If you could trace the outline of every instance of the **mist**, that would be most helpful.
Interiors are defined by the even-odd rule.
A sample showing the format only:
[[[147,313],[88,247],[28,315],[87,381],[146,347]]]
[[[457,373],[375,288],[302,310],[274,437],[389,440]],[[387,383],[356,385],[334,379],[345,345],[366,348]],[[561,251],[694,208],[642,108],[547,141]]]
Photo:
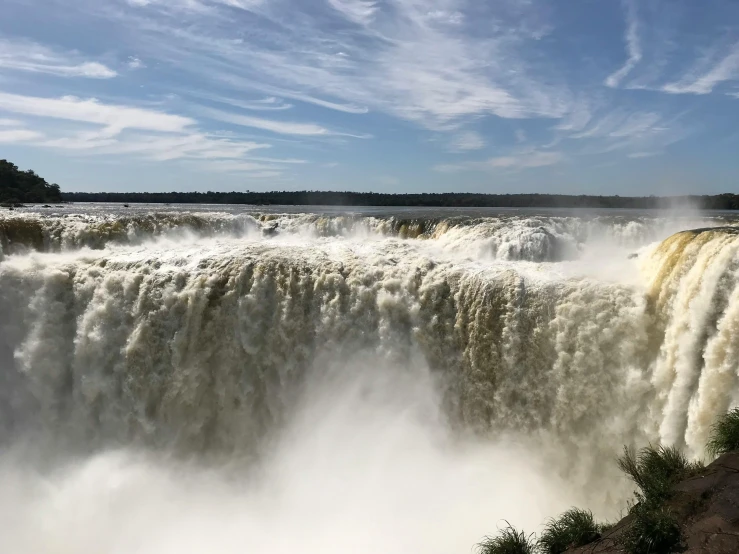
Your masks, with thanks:
[[[494,532],[507,521],[534,530],[549,516],[582,500],[554,470],[546,451],[505,437],[488,440],[455,434],[447,424],[433,377],[426,369],[343,365],[324,372],[305,389],[286,427],[274,436],[268,452],[256,466],[234,464],[233,460],[187,460],[129,449],[113,450],[53,463],[30,465],[28,457],[11,448],[0,460],[0,514],[4,530],[0,537],[0,551],[44,554],[155,553],[159,554],[271,552],[346,553],[466,552],[485,535]]]

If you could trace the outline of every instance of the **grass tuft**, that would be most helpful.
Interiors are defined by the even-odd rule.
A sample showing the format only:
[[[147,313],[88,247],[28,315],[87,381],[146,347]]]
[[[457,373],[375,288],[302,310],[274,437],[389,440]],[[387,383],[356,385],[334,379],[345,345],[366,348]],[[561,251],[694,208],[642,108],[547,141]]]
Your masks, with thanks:
[[[621,543],[628,554],[669,554],[679,551],[679,547],[682,541],[682,535],[679,523],[672,513],[666,507],[646,502],[641,502],[633,506],[630,513],[633,517],[631,524],[621,538]]]
[[[739,408],[735,408],[719,418],[713,426],[710,438],[707,444],[707,450],[710,456],[717,457],[730,451],[739,450]]]
[[[477,546],[476,550],[478,554],[536,554],[536,543],[532,535],[527,535],[522,531],[517,530],[506,521],[507,525],[497,536],[491,537],[485,537]]]
[[[538,542],[540,550],[543,554],[562,554],[568,549],[586,545],[600,538],[601,530],[590,511],[574,508],[565,512],[557,518],[550,519],[547,523]]]
[[[674,447],[655,446],[648,446],[636,453],[625,447],[623,456],[618,459],[618,464],[621,470],[639,487],[642,499],[650,503],[655,503],[663,501],[670,497],[672,486],[684,479],[696,475],[705,468],[702,462],[690,462],[681,451]]]

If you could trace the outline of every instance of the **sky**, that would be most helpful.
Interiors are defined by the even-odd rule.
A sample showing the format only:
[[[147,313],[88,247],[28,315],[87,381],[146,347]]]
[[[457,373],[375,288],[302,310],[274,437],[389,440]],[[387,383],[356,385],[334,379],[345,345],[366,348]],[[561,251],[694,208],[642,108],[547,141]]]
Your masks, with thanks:
[[[258,0],[3,0],[0,22],[0,157],[38,173],[66,191],[343,190],[390,192],[536,192],[631,195],[739,192],[739,2],[732,0]]]

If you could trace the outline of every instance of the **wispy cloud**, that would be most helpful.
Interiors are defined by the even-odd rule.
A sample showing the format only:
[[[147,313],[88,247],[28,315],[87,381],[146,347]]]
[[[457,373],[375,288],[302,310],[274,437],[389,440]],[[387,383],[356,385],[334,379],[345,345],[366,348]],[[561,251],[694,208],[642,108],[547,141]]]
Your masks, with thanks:
[[[333,102],[303,94],[287,91],[282,91],[282,95],[287,98],[315,105],[340,112],[354,114],[365,114],[369,111],[367,107],[350,104],[345,104]]]
[[[41,138],[43,135],[38,132],[30,130],[22,129],[4,130],[0,129],[0,143],[12,143],[29,141]]]
[[[82,77],[100,79],[108,79],[116,76],[117,72],[98,62],[92,61],[81,61],[79,55],[74,53],[60,54],[45,47],[30,41],[18,41],[0,40],[0,68],[37,73],[41,73],[66,77]]]
[[[619,151],[630,152],[638,157],[640,152],[661,152],[666,147],[686,138],[695,131],[680,122],[680,114],[670,117],[655,111],[631,111],[621,108],[597,111],[589,117],[587,123],[577,131],[571,130],[561,131],[560,140],[574,140],[583,145],[577,152],[586,155],[604,154]]]
[[[192,92],[186,92],[188,96],[194,97],[251,111],[282,111],[294,108],[293,104],[286,103],[281,99],[274,96],[249,100],[241,98],[235,98],[211,93],[190,91]]]
[[[269,148],[271,145],[252,142],[242,142],[212,137],[201,133],[194,132],[190,134],[174,135],[157,135],[137,133],[126,134],[113,138],[101,138],[89,137],[82,134],[65,133],[61,138],[51,139],[38,143],[42,146],[101,155],[135,155],[145,158],[162,161],[192,158],[199,159],[237,159],[242,160],[254,150]]]
[[[667,121],[664,116],[656,112],[646,112],[640,111],[630,112],[624,109],[616,109],[601,113],[596,116],[589,118],[588,123],[578,131],[566,133],[566,137],[572,139],[588,139],[607,140],[624,143],[624,141],[641,141],[677,132],[678,128],[675,122]]]
[[[128,58],[127,64],[128,68],[134,70],[138,69],[145,68],[146,66],[142,60],[137,57],[133,56],[132,56]]]
[[[268,162],[266,163],[279,164],[291,165],[300,164],[305,164],[309,163],[308,160],[291,158],[276,158],[258,157],[250,156],[249,159],[253,161]]]
[[[376,2],[365,0],[328,0],[329,4],[336,10],[349,20],[362,25],[368,25],[373,19],[374,15],[377,10]]]
[[[395,0],[391,3],[374,3],[351,0],[335,1],[335,6],[327,5],[333,14],[338,12],[363,23],[337,32],[335,26],[325,24],[327,14],[301,3],[291,3],[291,17],[285,18],[280,11],[282,3],[266,3],[249,14],[250,24],[261,29],[259,34],[245,34],[237,40],[222,38],[223,19],[216,15],[194,15],[191,25],[186,11],[176,17],[132,20],[129,25],[142,35],[136,48],[147,46],[147,56],[157,57],[164,63],[192,69],[209,82],[256,90],[350,113],[365,113],[369,108],[409,120],[431,129],[457,128],[470,116],[495,115],[506,118],[559,117],[569,110],[571,101],[567,88],[557,77],[556,68],[527,53],[521,42],[542,36],[532,31],[529,19],[540,18],[538,1],[516,4],[515,14],[508,6],[482,5],[479,16],[494,22],[485,33],[470,33],[460,26],[428,16],[437,12],[460,14],[467,4],[462,0]],[[457,15],[451,21],[460,22],[464,19]]]
[[[482,149],[485,146],[485,142],[483,138],[479,133],[472,131],[465,132],[455,135],[449,145],[449,150],[452,152],[462,152]]]
[[[685,76],[676,82],[669,83],[661,88],[665,92],[676,94],[692,94],[701,95],[711,93],[716,86],[722,82],[739,79],[739,43],[735,43],[728,53],[715,59],[715,55],[708,58],[714,58],[710,67],[705,69],[707,59],[701,62]]]
[[[660,123],[662,118],[660,114],[653,112],[641,112],[629,113],[624,110],[615,110],[592,121],[582,131],[570,134],[570,138],[580,139],[585,138],[622,138],[640,136],[662,132],[666,130]]]
[[[698,10],[689,0],[620,1],[624,23],[591,19],[578,30],[581,17],[563,17],[558,3],[548,0],[502,0],[490,3],[465,0],[159,0],[80,0],[66,22],[72,29],[75,17],[80,17],[80,36],[92,29],[121,29],[126,31],[96,38],[53,36],[68,48],[15,39],[0,39],[0,69],[4,70],[0,103],[0,129],[28,145],[62,149],[74,155],[115,155],[158,160],[186,160],[196,168],[275,175],[311,162],[323,168],[327,148],[351,149],[348,137],[367,138],[369,133],[428,144],[430,136],[445,151],[456,153],[457,163],[436,166],[436,171],[482,171],[509,172],[554,165],[579,156],[612,153],[619,159],[636,159],[668,152],[667,146],[700,129],[698,99],[670,97],[663,93],[703,95],[713,92],[739,97],[731,82],[739,79],[739,47],[727,16],[726,27],[712,34],[692,21]],[[43,0],[49,22],[70,8],[64,0]],[[116,77],[113,83],[71,77]],[[366,146],[367,156],[379,155],[373,143]],[[480,150],[495,147],[498,155],[491,158]],[[357,170],[347,161],[341,173]],[[84,53],[69,45],[91,48]],[[270,156],[256,155],[271,147]]]
[[[335,132],[328,129],[317,124],[285,121],[271,120],[247,116],[219,110],[207,108],[203,108],[201,111],[204,116],[217,120],[240,126],[258,129],[275,133],[287,135],[308,136],[319,136],[340,135],[341,133]]]
[[[606,85],[613,88],[617,87],[621,82],[637,65],[641,61],[643,56],[639,37],[639,32],[636,5],[636,0],[622,0],[626,14],[626,28],[625,39],[628,58],[624,65],[619,69],[607,77],[605,81]]]
[[[124,129],[141,129],[164,132],[180,132],[196,122],[189,118],[148,109],[102,103],[95,99],[82,99],[70,96],[58,98],[49,98],[0,93],[0,110],[19,114],[68,120],[103,125],[110,133],[115,134]]]
[[[290,158],[251,158],[253,151],[271,148],[271,144],[220,137],[199,131],[195,120],[181,116],[141,107],[110,104],[93,99],[85,100],[73,97],[45,98],[0,93],[0,110],[31,117],[27,123],[33,124],[34,129],[3,129],[24,124],[23,120],[3,119],[3,127],[0,131],[0,142],[24,142],[43,148],[57,149],[82,155],[132,156],[157,161],[188,160],[188,159],[222,161],[231,163],[229,171],[266,171],[277,172],[280,165],[304,163],[305,160]],[[90,130],[90,124],[98,126],[96,130]]]
[[[440,172],[479,171],[512,170],[520,170],[543,167],[558,164],[565,160],[564,154],[560,152],[540,151],[523,151],[506,156],[495,157],[482,161],[473,161],[456,164],[446,164],[438,165],[433,168],[435,171]]]
[[[492,168],[510,168],[521,169],[541,167],[557,164],[564,160],[564,155],[559,152],[528,152],[510,156],[492,158],[484,162],[484,166],[488,166]]]
[[[556,131],[571,132],[581,132],[586,128],[593,118],[593,108],[586,102],[579,100],[573,107],[560,121],[554,128]]]

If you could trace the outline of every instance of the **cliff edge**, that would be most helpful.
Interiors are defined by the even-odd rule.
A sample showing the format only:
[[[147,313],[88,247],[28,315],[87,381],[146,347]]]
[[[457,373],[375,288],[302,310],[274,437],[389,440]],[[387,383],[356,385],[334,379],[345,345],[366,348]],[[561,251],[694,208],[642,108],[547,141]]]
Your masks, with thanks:
[[[739,554],[739,450],[722,455],[698,475],[680,482],[673,487],[674,494],[666,504],[680,524],[683,538],[681,547],[674,551],[689,554]],[[625,552],[619,539],[631,526],[633,515],[628,515],[596,541],[581,547],[566,551],[571,554],[600,554]]]

